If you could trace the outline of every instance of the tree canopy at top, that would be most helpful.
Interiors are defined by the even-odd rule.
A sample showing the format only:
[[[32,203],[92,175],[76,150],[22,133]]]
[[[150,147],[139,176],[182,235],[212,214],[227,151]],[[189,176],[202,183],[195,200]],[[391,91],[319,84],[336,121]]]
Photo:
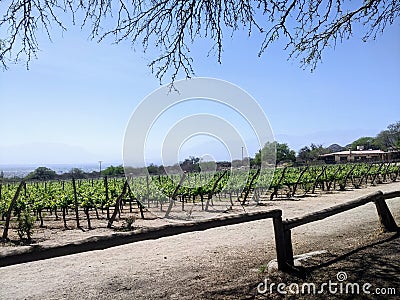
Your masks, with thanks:
[[[351,1],[347,0],[243,0],[139,0],[135,1],[59,0],[12,0],[2,1],[0,9],[0,63],[5,69],[10,62],[24,58],[28,65],[30,60],[35,57],[39,48],[37,34],[44,30],[51,39],[51,28],[57,26],[63,30],[67,30],[66,16],[72,18],[72,24],[90,27],[91,38],[100,41],[111,35],[117,44],[124,40],[143,45],[144,51],[153,46],[159,51],[148,65],[156,76],[161,80],[168,73],[173,81],[180,71],[187,76],[195,74],[192,66],[193,60],[190,51],[194,41],[200,38],[210,39],[213,45],[207,52],[215,50],[216,58],[220,63],[223,50],[223,38],[239,30],[246,30],[249,35],[261,34],[259,56],[277,39],[285,39],[289,58],[298,59],[303,67],[314,68],[321,59],[324,49],[352,36],[354,24],[361,24],[363,29],[363,40],[373,39],[400,16],[400,1],[378,0]]]

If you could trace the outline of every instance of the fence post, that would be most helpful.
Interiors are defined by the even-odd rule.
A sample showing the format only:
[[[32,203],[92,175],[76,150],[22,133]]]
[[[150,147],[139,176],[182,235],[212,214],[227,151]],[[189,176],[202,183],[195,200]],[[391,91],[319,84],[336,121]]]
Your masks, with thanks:
[[[282,222],[282,212],[280,211],[279,215],[273,216],[273,221],[275,237],[276,249],[277,257],[278,269],[282,271],[286,271],[290,269],[290,266],[293,266],[293,253],[291,241],[291,234],[290,229],[286,231]]]
[[[284,242],[285,250],[286,262],[288,265],[289,266],[293,267],[294,265],[294,261],[292,244],[291,235],[291,231],[290,229],[286,229],[284,225]]]
[[[379,196],[374,202],[375,203],[382,229],[385,232],[397,232],[399,229],[388,207],[384,197],[383,196]]]

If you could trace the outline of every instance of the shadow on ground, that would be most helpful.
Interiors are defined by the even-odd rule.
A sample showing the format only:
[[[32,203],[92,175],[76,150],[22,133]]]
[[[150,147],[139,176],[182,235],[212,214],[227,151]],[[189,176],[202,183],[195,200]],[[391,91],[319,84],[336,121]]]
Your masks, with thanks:
[[[379,240],[367,243],[354,249],[332,253],[327,253],[309,260],[306,265],[295,274],[290,275],[279,272],[271,274],[259,274],[259,281],[239,286],[229,289],[209,291],[202,295],[207,299],[400,299],[400,233],[380,235]],[[277,287],[278,283],[283,283],[283,293],[278,292]],[[266,293],[257,293],[257,285],[262,290],[267,286]],[[315,290],[306,284],[315,283]],[[331,290],[329,290],[329,282],[331,282]],[[304,293],[301,292],[304,285]],[[267,285],[264,284],[267,278]]]

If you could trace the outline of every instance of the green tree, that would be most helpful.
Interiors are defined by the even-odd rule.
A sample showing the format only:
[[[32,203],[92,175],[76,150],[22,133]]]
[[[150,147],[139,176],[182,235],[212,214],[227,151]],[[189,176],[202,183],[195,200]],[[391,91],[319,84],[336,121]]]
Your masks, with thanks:
[[[261,159],[265,160],[269,162],[275,161],[275,165],[281,162],[295,162],[296,158],[296,154],[294,150],[290,149],[286,143],[279,143],[275,141],[273,142],[268,142],[264,145],[263,149],[256,153],[254,160],[254,164],[260,166],[261,164]]]
[[[375,149],[379,149],[379,147],[376,142],[375,138],[371,137],[361,137],[353,142],[351,145],[351,150],[357,150],[357,146],[363,146],[365,150],[372,149],[377,150]]]
[[[311,160],[311,156],[310,154],[311,150],[310,147],[306,146],[304,146],[304,147],[300,149],[297,156],[300,161],[302,161],[307,162]]]
[[[154,165],[155,164],[150,164],[147,168],[148,171],[150,175],[157,175],[158,173],[158,166]]]
[[[26,176],[26,179],[31,180],[41,180],[39,181],[51,180],[55,179],[58,177],[55,171],[52,170],[46,167],[39,167],[30,173]]]
[[[376,137],[376,143],[379,147],[381,149],[386,151],[387,150],[391,149],[400,150],[400,121],[396,121],[398,122],[388,125],[387,130],[384,130],[379,133]]]
[[[82,179],[87,178],[87,174],[82,170],[78,168],[74,168],[70,170],[67,174],[67,175],[69,178]]]
[[[28,63],[39,51],[39,33],[43,32],[51,38],[51,30],[57,27],[63,31],[67,31],[68,18],[72,19],[72,23],[90,27],[90,38],[101,41],[109,37],[118,43],[126,40],[142,46],[145,52],[151,47],[157,50],[152,49],[151,55],[155,55],[149,63],[151,69],[160,80],[169,70],[173,80],[180,70],[188,76],[194,73],[192,66],[191,48],[196,40],[210,39],[212,49],[204,49],[205,53],[215,52],[216,60],[221,63],[225,36],[232,36],[235,31],[244,30],[250,35],[259,37],[261,41],[258,54],[262,55],[276,40],[282,39],[289,57],[298,59],[302,66],[309,66],[312,70],[321,59],[323,51],[328,47],[335,45],[352,37],[354,25],[359,24],[363,33],[363,41],[374,39],[383,32],[387,25],[395,23],[400,14],[400,7],[397,1],[373,0],[356,1],[344,0],[295,0],[291,1],[275,0],[178,1],[174,0],[158,1],[147,0],[137,1],[133,0],[107,1],[55,0],[14,0],[2,5],[0,9],[0,31],[4,34],[0,51],[0,62],[6,68],[9,56],[14,61],[19,61],[24,55]]]
[[[318,159],[320,155],[326,154],[330,152],[329,149],[325,148],[321,145],[316,145],[312,143],[310,146],[306,146],[300,149],[297,158],[301,161],[308,163],[314,161]]]
[[[158,166],[154,164],[150,164],[147,168],[149,174],[152,175],[164,175],[165,173],[165,171],[163,165]]]
[[[291,162],[295,162],[296,160],[296,154],[294,150],[290,149],[288,145],[286,143],[280,144],[282,143],[277,143],[276,147],[277,155],[277,159],[276,157],[277,163],[282,162],[286,162],[284,161]]]
[[[112,166],[112,165],[106,168],[106,169],[102,171],[102,174],[108,176],[121,176],[125,174],[124,169],[122,165],[116,166]]]
[[[185,172],[189,172],[190,173],[195,172],[199,172],[201,171],[200,166],[200,158],[191,156],[188,158],[187,158],[181,163],[180,164],[181,169]]]

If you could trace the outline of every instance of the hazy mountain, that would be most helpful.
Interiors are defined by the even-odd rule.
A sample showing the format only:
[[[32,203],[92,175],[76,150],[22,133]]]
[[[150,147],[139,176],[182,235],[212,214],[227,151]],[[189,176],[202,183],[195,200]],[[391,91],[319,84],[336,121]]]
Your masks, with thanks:
[[[327,150],[328,148],[331,153],[335,152],[339,152],[345,150],[346,148],[341,146],[337,144],[333,144],[329,146],[328,145]]]
[[[58,143],[28,143],[26,144],[7,146],[0,146],[0,164],[71,164],[93,162],[97,162],[99,157],[78,146],[74,146]]]
[[[323,147],[327,147],[334,144],[341,145],[346,145],[350,144],[354,141],[363,136],[375,136],[377,133],[367,129],[351,129],[347,130],[341,130],[321,131],[307,134],[303,135],[287,134],[279,134],[279,133],[275,135],[276,140],[281,143],[286,143],[293,149],[298,152],[303,146],[308,146],[312,143],[317,145],[322,144]]]

